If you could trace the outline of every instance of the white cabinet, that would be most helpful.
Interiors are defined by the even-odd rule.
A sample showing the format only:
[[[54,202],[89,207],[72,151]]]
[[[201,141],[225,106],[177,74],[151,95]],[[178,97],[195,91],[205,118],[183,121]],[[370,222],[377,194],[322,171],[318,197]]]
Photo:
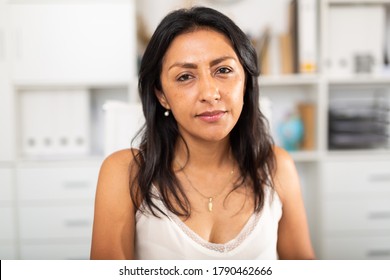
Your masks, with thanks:
[[[0,226],[0,259],[14,259],[17,257],[16,240],[16,220],[14,200],[14,194],[13,190],[14,182],[13,169],[9,167],[4,167],[0,166]]]
[[[14,47],[13,49],[12,78],[15,83],[37,84],[42,83],[74,83],[78,84],[93,83],[126,83],[135,76],[135,61],[136,57],[135,42],[134,6],[133,1],[120,1],[78,4],[59,1],[50,4],[46,2],[41,3],[25,4],[10,4],[10,16]]]
[[[389,161],[385,159],[379,160],[349,159],[351,160],[334,160],[326,162],[324,166],[324,188],[323,190],[326,195],[339,195],[337,194],[345,195],[354,194],[355,196],[360,195],[365,195],[370,194],[378,196],[385,194],[390,196],[390,165]]]
[[[103,105],[107,99],[118,99],[126,102],[136,94],[131,92],[137,70],[135,1],[121,0],[93,1],[10,1],[0,0],[0,259],[89,259],[90,242],[92,231],[94,197],[103,147]],[[42,153],[30,158],[23,151],[23,136],[33,127],[23,122],[39,115],[30,101],[25,107],[23,95],[46,92],[45,100],[49,101],[49,94],[58,92],[71,93],[80,90],[85,91],[88,96],[82,104],[78,101],[77,106],[82,106],[86,116],[82,128],[87,139],[91,138],[87,152],[71,154],[67,151],[62,154],[46,155]],[[81,123],[80,115],[75,113],[75,106],[69,106],[67,110],[60,113],[44,115],[46,119],[52,118],[56,131],[63,126],[53,115],[62,115],[74,132],[77,123]],[[70,93],[61,101],[57,102],[60,108],[70,100]],[[56,106],[46,105],[56,111]],[[37,127],[46,128],[41,122]],[[47,110],[38,112],[43,115]]]
[[[324,240],[324,247],[323,251],[324,255],[327,259],[334,260],[368,260],[373,259],[377,260],[381,259],[385,260],[389,260],[390,256],[390,239],[389,235],[384,234],[379,236],[351,236],[333,237],[329,237]]]
[[[46,163],[43,167],[32,167],[20,168],[17,170],[18,190],[18,196],[20,201],[31,202],[38,202],[43,200],[48,201],[54,201],[71,199],[80,201],[85,200],[90,201],[94,195],[97,181],[97,171],[95,166],[89,167],[77,166],[79,167],[62,166],[56,167],[50,166],[50,163]]]
[[[322,188],[322,213],[321,217],[322,225],[322,257],[326,259],[387,259],[390,255],[390,239],[388,233],[390,229],[390,172],[388,160],[369,159],[356,161],[343,159],[335,160],[328,159],[324,162],[322,168],[323,183]]]
[[[10,167],[4,167],[0,166],[0,203],[8,203],[13,200],[13,184],[14,180],[13,175],[13,169]]]
[[[324,80],[323,89],[324,112],[323,110],[324,147],[325,153],[320,162],[318,206],[319,252],[318,257],[324,259],[390,259],[390,142],[389,133],[390,78],[386,73],[386,66],[383,59],[385,49],[390,47],[389,38],[384,37],[385,30],[389,29],[389,14],[385,15],[385,10],[389,8],[390,1],[384,0],[377,1],[365,0],[325,0],[320,2],[321,69]],[[371,119],[361,112],[373,113]]]
[[[100,162],[94,162],[82,164],[77,163],[55,163],[29,164],[19,167],[17,171],[17,179],[19,214],[18,224],[20,243],[20,253],[22,259],[88,259],[92,232],[94,198]]]
[[[3,225],[1,230],[0,233],[0,242],[6,243],[7,241],[11,241],[14,239],[15,235],[15,228],[13,225],[15,224],[13,219],[14,217],[13,208],[9,206],[0,206],[1,211],[0,212],[0,221],[1,225]]]
[[[85,242],[77,243],[78,242],[73,242],[70,244],[65,243],[61,244],[24,244],[21,250],[21,259],[30,260],[38,259],[39,260],[82,260],[89,259],[90,251],[90,245]]]

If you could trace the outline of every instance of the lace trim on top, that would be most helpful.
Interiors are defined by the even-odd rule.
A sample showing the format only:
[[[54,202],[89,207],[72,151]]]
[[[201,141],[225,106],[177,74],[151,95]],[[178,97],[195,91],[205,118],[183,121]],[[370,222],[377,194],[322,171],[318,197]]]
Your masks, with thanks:
[[[152,188],[152,193],[155,194],[156,202],[163,209],[164,209],[168,217],[190,238],[198,244],[207,249],[218,252],[222,253],[226,253],[231,251],[235,249],[244,242],[247,237],[251,234],[256,227],[262,215],[261,213],[264,211],[264,207],[260,213],[253,213],[248,220],[237,236],[233,239],[227,242],[222,244],[218,243],[214,243],[207,241],[201,237],[183,222],[179,217],[168,210],[165,206],[159,195],[158,189],[153,185]],[[270,196],[269,191],[265,191],[268,193],[265,195]]]
[[[258,223],[261,215],[257,213],[252,214],[248,221],[238,235],[238,236],[224,244],[214,243],[207,241],[201,237],[184,223],[181,219],[169,211],[168,215],[173,222],[178,225],[179,228],[189,237],[194,241],[203,247],[215,251],[222,253],[230,252],[238,247],[252,232]]]

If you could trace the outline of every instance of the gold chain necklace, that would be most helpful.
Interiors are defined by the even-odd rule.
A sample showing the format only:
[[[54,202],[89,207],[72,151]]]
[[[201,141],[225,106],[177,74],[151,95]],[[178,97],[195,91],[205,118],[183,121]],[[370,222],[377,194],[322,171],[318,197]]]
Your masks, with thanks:
[[[190,185],[196,192],[204,198],[208,200],[208,208],[209,212],[212,212],[213,208],[213,200],[217,198],[227,187],[227,186],[223,188],[220,192],[212,196],[207,196],[200,192],[193,184],[184,170],[184,168],[177,162],[178,166],[179,164],[180,169],[183,173],[183,174]],[[234,173],[234,168],[231,169],[229,179],[227,183],[228,186],[230,183]]]

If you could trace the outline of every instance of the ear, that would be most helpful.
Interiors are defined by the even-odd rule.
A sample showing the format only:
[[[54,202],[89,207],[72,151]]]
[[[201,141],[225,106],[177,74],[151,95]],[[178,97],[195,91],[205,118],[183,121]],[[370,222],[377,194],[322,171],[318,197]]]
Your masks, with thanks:
[[[168,110],[170,109],[170,107],[165,95],[163,92],[157,89],[155,89],[155,94],[158,100],[162,106],[163,107]]]

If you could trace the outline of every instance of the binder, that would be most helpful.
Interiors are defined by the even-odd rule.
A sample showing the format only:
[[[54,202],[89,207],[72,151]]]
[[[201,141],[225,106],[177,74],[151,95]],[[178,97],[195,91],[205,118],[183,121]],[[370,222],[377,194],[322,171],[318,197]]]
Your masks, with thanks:
[[[22,155],[28,157],[49,157],[75,155],[86,155],[90,152],[89,111],[89,92],[86,90],[39,90],[34,91],[26,91],[21,93],[20,100],[21,116],[20,114],[21,129],[20,133],[21,135]]]
[[[54,129],[51,116],[51,107],[50,105],[53,101],[53,96],[46,92],[37,91],[33,92],[26,91],[20,93],[20,129],[22,152],[23,156],[45,155],[48,151],[52,140],[49,133]]]
[[[81,90],[61,91],[56,93],[58,100],[58,107],[59,111],[57,115],[58,120],[56,140],[56,154],[69,155],[87,155],[90,151],[90,132],[89,125],[90,121],[89,104],[89,92],[86,90],[79,89]]]
[[[298,19],[298,58],[297,56],[298,61],[299,73],[315,73],[317,70],[317,40],[316,36],[317,32],[317,1],[313,0],[298,0],[297,2],[298,16],[297,21]]]

